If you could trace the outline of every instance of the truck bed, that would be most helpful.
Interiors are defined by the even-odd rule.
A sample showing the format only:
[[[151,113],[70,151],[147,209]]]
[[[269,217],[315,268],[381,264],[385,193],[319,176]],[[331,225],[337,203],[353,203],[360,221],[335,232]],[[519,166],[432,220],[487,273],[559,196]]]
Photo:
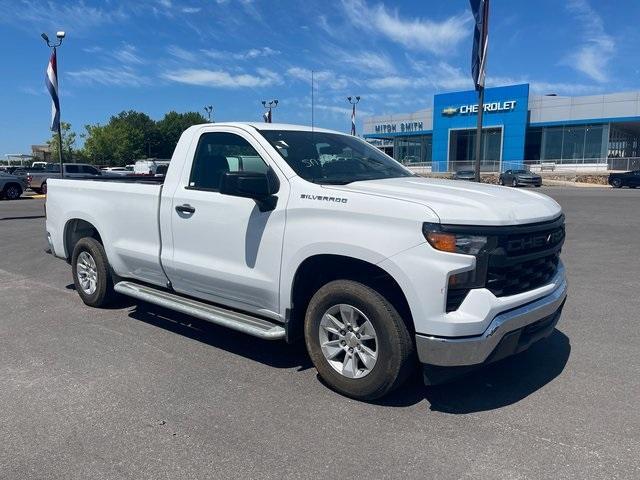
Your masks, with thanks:
[[[163,284],[167,281],[161,268],[159,258],[161,245],[158,212],[163,178],[149,177],[143,180],[139,178],[128,180],[110,177],[106,179],[50,179],[46,205],[49,224],[64,228],[66,232],[60,232],[60,238],[64,238],[70,226],[70,221],[85,221],[95,226],[105,238],[104,246],[110,262],[115,271],[124,276],[130,276],[155,284]],[[64,251],[64,256],[69,259],[71,252]],[[63,253],[56,248],[56,254],[62,255]]]

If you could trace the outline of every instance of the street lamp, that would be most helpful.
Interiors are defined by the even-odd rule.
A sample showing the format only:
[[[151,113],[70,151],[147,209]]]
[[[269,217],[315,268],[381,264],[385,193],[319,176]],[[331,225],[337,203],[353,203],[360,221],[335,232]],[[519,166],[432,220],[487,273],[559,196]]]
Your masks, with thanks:
[[[351,135],[355,136],[356,134],[356,125],[355,121],[356,113],[356,106],[358,102],[359,102],[361,97],[360,96],[356,96],[354,97],[351,96],[347,97],[348,102],[352,105],[351,126]]]
[[[279,102],[277,99],[275,99],[268,101],[264,101],[264,100],[261,102],[264,108],[269,110],[263,114],[263,117],[266,123],[272,123],[272,109],[276,108]]]
[[[57,43],[52,43],[46,33],[42,33],[41,36],[47,45],[52,51],[51,57],[48,65],[45,83],[52,98],[52,117],[51,130],[57,131],[58,141],[58,151],[61,179],[64,175],[62,152],[62,141],[60,115],[60,106],[58,88],[57,55],[57,49],[62,43],[65,36],[65,31],[59,31],[56,33]]]
[[[205,112],[207,113],[209,122],[211,123],[211,117],[213,109],[213,107],[212,105],[208,105],[204,107]]]

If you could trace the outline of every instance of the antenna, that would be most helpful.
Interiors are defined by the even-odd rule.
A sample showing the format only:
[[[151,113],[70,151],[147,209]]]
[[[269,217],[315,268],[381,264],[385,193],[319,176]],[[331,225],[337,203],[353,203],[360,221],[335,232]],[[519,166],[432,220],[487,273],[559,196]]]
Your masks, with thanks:
[[[311,70],[311,123],[312,133],[314,129],[314,70]]]

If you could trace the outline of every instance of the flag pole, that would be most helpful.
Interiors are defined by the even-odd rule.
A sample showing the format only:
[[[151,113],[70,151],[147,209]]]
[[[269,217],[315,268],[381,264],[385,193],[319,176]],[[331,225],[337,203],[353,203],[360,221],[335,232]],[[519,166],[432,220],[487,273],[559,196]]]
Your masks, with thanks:
[[[61,124],[61,120],[59,120],[57,124],[57,130],[58,144],[59,142],[58,149],[58,157],[60,168],[60,172],[61,178],[64,178],[63,160],[62,153],[63,144],[62,146]],[[57,51],[56,47],[53,47],[53,51],[56,58],[56,64],[57,62]],[[58,76],[56,71],[56,80]],[[58,108],[59,113],[61,108]]]
[[[482,130],[484,98],[484,86],[479,86],[477,90],[478,90],[478,102],[477,125],[476,137],[475,154],[475,178],[476,182],[480,182],[480,169],[481,163],[482,141]]]

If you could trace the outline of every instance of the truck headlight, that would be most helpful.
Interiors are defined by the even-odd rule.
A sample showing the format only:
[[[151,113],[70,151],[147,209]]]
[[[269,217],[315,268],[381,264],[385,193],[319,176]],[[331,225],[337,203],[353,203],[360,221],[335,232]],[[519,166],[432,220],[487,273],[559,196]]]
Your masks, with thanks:
[[[475,268],[471,270],[449,275],[448,280],[447,311],[455,310],[462,301],[470,289],[484,287],[486,276],[489,254],[497,245],[497,237],[466,232],[456,225],[455,231],[450,231],[441,225],[432,223],[423,223],[423,233],[426,240],[434,249],[445,252],[472,255],[476,258]]]
[[[423,228],[423,234],[430,245],[437,250],[453,253],[467,254],[477,256],[487,246],[488,240],[488,236],[472,235],[465,233],[457,233],[443,232],[437,224],[424,223]]]

